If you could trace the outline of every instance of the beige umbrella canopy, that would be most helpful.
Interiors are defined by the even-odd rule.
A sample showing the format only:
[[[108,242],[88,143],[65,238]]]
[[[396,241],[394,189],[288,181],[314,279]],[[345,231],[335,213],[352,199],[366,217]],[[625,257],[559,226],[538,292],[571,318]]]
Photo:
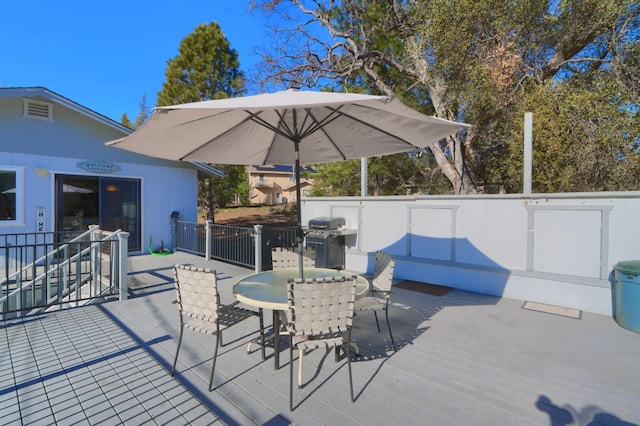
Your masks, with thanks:
[[[194,161],[221,164],[254,165],[272,165],[295,164],[298,203],[300,198],[299,187],[299,165],[325,163],[365,157],[387,155],[424,147],[468,127],[467,125],[424,115],[404,105],[399,101],[382,96],[293,90],[279,92],[236,98],[198,102],[157,108],[147,122],[129,136],[107,143],[111,146],[146,155],[173,160]],[[298,207],[299,248],[302,254],[301,213]]]

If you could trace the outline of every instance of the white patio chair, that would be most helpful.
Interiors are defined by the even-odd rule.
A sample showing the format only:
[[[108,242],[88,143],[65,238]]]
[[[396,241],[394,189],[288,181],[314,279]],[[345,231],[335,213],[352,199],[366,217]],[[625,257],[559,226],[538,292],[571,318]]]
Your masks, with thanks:
[[[289,249],[289,248],[276,247],[272,249],[272,266],[273,270],[288,268],[298,268],[299,260],[298,248]],[[303,268],[311,268],[315,267],[315,251],[307,247],[303,248]],[[287,334],[286,329],[287,319],[283,311],[280,315],[280,319],[281,327],[280,334]],[[246,350],[250,351],[251,342]]]
[[[298,268],[299,258],[299,254],[297,248],[291,249],[279,247],[274,247],[271,252],[272,256],[272,266],[274,270],[286,268]],[[303,267],[315,267],[315,252],[308,248],[304,248],[303,253]]]
[[[198,268],[186,265],[174,265],[174,271],[175,283],[180,315],[180,335],[171,374],[173,377],[178,359],[184,328],[211,335],[216,336],[215,347],[209,386],[209,390],[213,391],[213,379],[218,351],[218,347],[223,347],[222,331],[254,315],[259,317],[261,343],[262,343],[262,358],[265,359],[264,342],[264,329],[262,308],[257,312],[236,306],[240,302],[235,302],[229,305],[221,305],[217,286],[216,272],[207,268]]]
[[[298,383],[301,388],[302,376],[302,359],[305,351],[318,348],[335,349],[336,353],[336,363],[339,359],[339,349],[344,346],[348,365],[351,400],[355,401],[353,389],[350,348],[352,319],[354,314],[354,308],[356,281],[356,277],[339,276],[310,279],[296,279],[288,283],[288,295],[287,328],[290,338],[290,410],[294,411],[293,398],[293,352],[296,348],[299,352],[299,362]]]
[[[373,311],[375,317],[378,330],[380,333],[380,329],[377,312],[384,310],[388,329],[394,351],[397,351],[389,321],[388,310],[392,291],[391,291],[393,279],[395,263],[395,259],[387,253],[379,250],[376,255],[373,279],[372,279],[370,295],[358,299],[355,304],[355,312]]]

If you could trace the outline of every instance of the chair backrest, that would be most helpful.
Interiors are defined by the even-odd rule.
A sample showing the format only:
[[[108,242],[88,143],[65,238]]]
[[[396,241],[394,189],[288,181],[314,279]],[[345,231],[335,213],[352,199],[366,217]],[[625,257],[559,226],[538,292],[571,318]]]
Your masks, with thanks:
[[[272,249],[272,265],[273,269],[294,268],[298,267],[299,254],[297,249],[289,249],[287,248],[277,247]],[[304,248],[303,255],[303,267],[315,267],[315,252],[308,248]]]
[[[388,253],[381,251],[376,252],[375,266],[373,280],[373,285],[376,290],[381,291],[391,291],[395,265],[395,259]]]
[[[218,307],[220,303],[220,299],[217,289],[217,283],[216,272],[208,268],[200,268],[188,265],[174,265],[174,273],[178,304],[182,313],[194,318],[211,321],[215,321],[218,317]]]
[[[355,291],[356,285],[356,277],[336,276],[331,277],[300,279],[291,280],[288,284],[288,298],[287,327],[289,332],[295,335],[315,336],[345,331],[351,326],[354,314]]]

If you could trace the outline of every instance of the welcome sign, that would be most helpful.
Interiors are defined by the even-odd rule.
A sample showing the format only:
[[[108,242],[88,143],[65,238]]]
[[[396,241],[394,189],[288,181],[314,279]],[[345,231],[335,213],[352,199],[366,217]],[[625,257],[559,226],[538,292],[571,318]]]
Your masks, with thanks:
[[[77,163],[77,167],[84,170],[88,172],[99,173],[113,173],[121,170],[121,167],[109,162],[99,161],[85,161]]]

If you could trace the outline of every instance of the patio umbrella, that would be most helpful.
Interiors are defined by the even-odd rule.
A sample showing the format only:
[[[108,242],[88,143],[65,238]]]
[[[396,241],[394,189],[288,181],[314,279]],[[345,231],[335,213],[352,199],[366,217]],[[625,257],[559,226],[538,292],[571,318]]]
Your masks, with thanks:
[[[395,100],[383,96],[292,90],[243,97],[199,102],[156,108],[153,114],[142,126],[129,136],[106,143],[111,146],[146,155],[173,160],[208,162],[217,164],[258,165],[277,165],[294,164],[296,183],[297,221],[299,254],[302,258],[302,229],[300,205],[300,164],[319,164],[358,158],[387,155],[425,147],[469,126],[464,124],[424,115]],[[302,276],[302,260],[299,269]]]

